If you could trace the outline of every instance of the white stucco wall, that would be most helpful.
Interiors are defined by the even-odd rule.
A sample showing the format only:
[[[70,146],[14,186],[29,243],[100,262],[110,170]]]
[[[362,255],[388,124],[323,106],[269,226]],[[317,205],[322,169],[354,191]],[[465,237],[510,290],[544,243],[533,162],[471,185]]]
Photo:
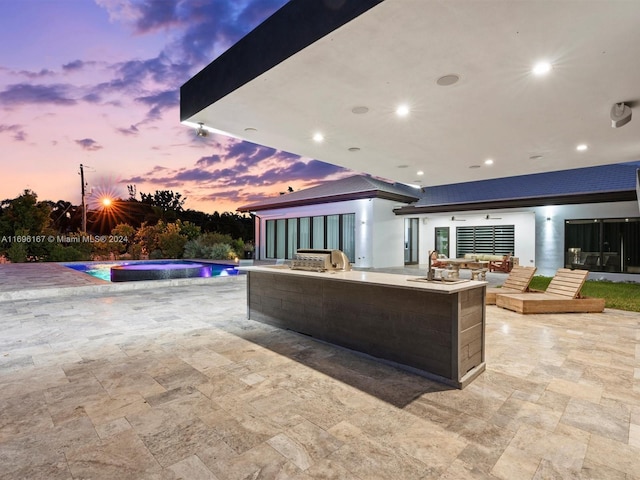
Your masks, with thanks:
[[[450,257],[456,257],[456,226],[495,225],[515,225],[515,241],[514,256],[518,257],[520,265],[537,267],[539,275],[553,276],[557,269],[564,266],[565,253],[564,236],[565,220],[572,219],[640,217],[637,202],[628,202],[534,207],[526,209],[485,210],[477,212],[453,212],[430,214],[398,216],[393,213],[393,209],[399,206],[395,202],[374,198],[265,211],[259,212],[258,247],[258,258],[265,259],[265,221],[271,219],[304,217],[308,216],[355,213],[356,232],[355,239],[355,266],[365,268],[397,267],[404,265],[404,220],[410,218],[419,218],[419,264],[427,264],[428,251],[435,249],[435,227],[450,227]],[[637,281],[637,275],[630,279]]]
[[[477,212],[451,212],[416,216],[420,219],[421,236],[420,263],[428,263],[427,253],[435,248],[435,227],[450,227],[450,257],[458,257],[456,250],[456,227],[464,226],[514,225],[515,241],[513,256],[518,257],[520,265],[531,266],[536,263],[535,222],[535,214],[532,210],[522,211],[510,211],[502,210],[484,211]],[[489,215],[489,220],[485,217]]]
[[[591,204],[548,206],[535,208],[537,228],[536,233],[536,250],[538,254],[536,261],[538,269],[537,274],[551,276],[559,268],[564,266],[565,254],[564,238],[565,220],[636,217],[640,216],[637,202],[618,202]],[[622,280],[621,274],[606,275],[595,272],[590,277],[607,277]],[[632,280],[637,281],[638,276],[629,276]]]
[[[393,212],[393,208],[397,206],[397,202],[374,198],[296,207],[287,209],[277,209],[258,212],[259,224],[257,231],[258,245],[256,258],[265,259],[266,231],[265,225],[267,220],[338,214],[355,213],[355,261],[353,265],[362,268],[376,268],[402,265],[404,260],[403,226],[404,222],[403,217],[396,216]]]
[[[373,203],[368,199],[362,199],[349,201],[303,206],[285,209],[276,209],[257,212],[259,227],[257,231],[257,259],[266,259],[266,230],[265,226],[267,220],[294,218],[325,215],[354,213],[356,227],[355,246],[356,266],[370,267],[373,260],[373,247],[369,238],[369,230],[373,229]]]
[[[404,263],[404,221],[405,217],[395,215],[392,210],[398,203],[376,198],[372,199],[373,209],[373,223],[372,240],[371,238],[373,259],[370,266],[377,268],[402,266]]]

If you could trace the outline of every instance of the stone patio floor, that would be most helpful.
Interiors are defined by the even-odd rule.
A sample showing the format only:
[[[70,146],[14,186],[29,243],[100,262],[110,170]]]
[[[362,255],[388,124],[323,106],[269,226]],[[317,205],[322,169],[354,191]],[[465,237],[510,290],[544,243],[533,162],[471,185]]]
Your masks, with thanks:
[[[69,274],[46,265],[50,273],[0,264],[0,428],[0,479],[183,479],[187,480],[326,479],[640,479],[640,314],[607,309],[603,314],[520,315],[491,306],[487,307],[486,371],[465,390],[457,390],[289,331],[284,331],[246,319],[246,276],[219,278],[207,281],[107,288],[73,274],[73,286],[63,287],[51,277]]]

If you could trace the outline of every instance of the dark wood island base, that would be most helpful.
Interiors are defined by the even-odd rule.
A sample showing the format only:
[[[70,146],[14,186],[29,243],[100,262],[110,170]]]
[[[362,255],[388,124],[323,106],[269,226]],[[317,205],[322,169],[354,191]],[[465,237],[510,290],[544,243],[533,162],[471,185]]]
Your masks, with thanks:
[[[426,282],[417,282],[415,277],[360,271],[319,273],[270,267],[249,267],[248,272],[247,294],[248,314],[250,319],[309,335],[320,340],[363,353],[458,388],[464,388],[484,371],[485,313],[485,282],[469,281],[451,284]]]

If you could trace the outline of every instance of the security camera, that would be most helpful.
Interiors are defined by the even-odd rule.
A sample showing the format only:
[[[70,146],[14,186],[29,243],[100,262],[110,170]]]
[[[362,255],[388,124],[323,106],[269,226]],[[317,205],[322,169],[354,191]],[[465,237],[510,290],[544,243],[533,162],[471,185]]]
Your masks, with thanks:
[[[612,106],[610,114],[612,128],[617,128],[621,127],[630,122],[632,115],[632,111],[630,107],[624,103],[617,103]]]

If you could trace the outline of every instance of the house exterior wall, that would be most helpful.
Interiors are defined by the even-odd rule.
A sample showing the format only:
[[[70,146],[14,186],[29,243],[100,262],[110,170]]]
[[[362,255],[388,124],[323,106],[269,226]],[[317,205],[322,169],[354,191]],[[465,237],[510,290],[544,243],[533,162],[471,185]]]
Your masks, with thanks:
[[[376,198],[327,203],[281,209],[264,210],[256,213],[256,259],[266,259],[266,221],[271,220],[326,215],[355,213],[355,258],[354,267],[371,268],[403,265],[403,218],[397,216],[392,212],[397,202]]]
[[[548,276],[553,275],[558,268],[564,266],[565,260],[565,240],[564,236],[565,228],[565,220],[636,217],[640,216],[637,202],[618,202],[572,205],[545,206],[535,208],[537,229],[536,230],[536,251],[540,253],[536,258],[536,264],[538,268],[538,274]],[[639,281],[638,275],[600,272],[591,272],[589,278],[606,278],[617,281]]]
[[[551,276],[565,264],[565,219],[613,218],[640,217],[637,202],[618,202],[593,204],[545,206],[522,209],[485,210],[476,212],[468,211],[454,211],[445,213],[405,215],[395,215],[392,210],[398,206],[396,202],[375,198],[260,211],[256,219],[257,245],[256,258],[265,259],[265,220],[323,215],[355,213],[355,259],[354,266],[362,268],[400,267],[404,262],[404,220],[411,218],[419,218],[419,264],[428,264],[428,252],[435,248],[435,227],[450,227],[450,257],[456,257],[456,226],[515,225],[514,255],[522,266],[536,266],[538,275]],[[589,278],[606,278],[618,281],[638,281],[638,275],[600,272],[592,272]]]
[[[515,225],[515,241],[514,256],[518,257],[520,266],[537,266],[537,275],[553,276],[558,269],[565,266],[565,220],[571,220],[597,218],[620,218],[640,216],[637,202],[612,202],[593,204],[559,205],[532,207],[526,211],[518,211],[514,209],[490,210],[475,212],[451,212],[434,214],[407,216],[421,218],[421,239],[420,263],[427,263],[427,253],[435,247],[435,227],[450,227],[450,257],[457,256],[455,250],[456,241],[455,228],[461,224],[465,226],[486,225]],[[630,280],[638,282],[638,275],[600,272],[591,272],[589,278],[607,278],[618,281]],[[500,218],[485,219],[487,215]],[[451,221],[452,216],[460,221]]]
[[[393,208],[398,205],[396,202],[376,198],[372,199],[373,207],[373,222],[371,242],[373,258],[370,266],[375,268],[390,267],[396,267],[404,264],[404,217],[398,216],[393,213]]]
[[[514,225],[515,234],[513,255],[519,259],[520,266],[534,265],[536,248],[535,239],[535,230],[536,226],[535,215],[534,211],[502,211],[456,212],[439,213],[419,216],[421,228],[421,238],[420,263],[425,265],[428,261],[428,252],[435,248],[435,227],[449,227],[450,235],[450,248],[449,257],[459,257],[456,251],[456,228],[460,226]],[[486,219],[487,215],[498,218]]]

